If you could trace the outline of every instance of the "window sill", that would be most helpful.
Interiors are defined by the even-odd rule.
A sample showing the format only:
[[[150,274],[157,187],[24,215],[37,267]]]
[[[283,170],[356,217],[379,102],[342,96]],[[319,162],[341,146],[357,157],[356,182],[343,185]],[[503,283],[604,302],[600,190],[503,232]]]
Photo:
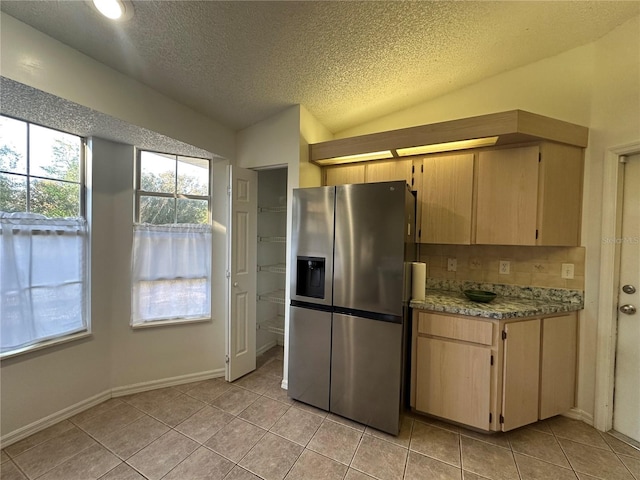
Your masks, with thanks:
[[[211,317],[204,317],[206,318],[190,319],[178,319],[162,320],[152,321],[131,325],[131,328],[135,330],[142,329],[157,327],[179,325],[199,323],[209,322],[213,321]]]
[[[24,354],[30,353],[47,348],[78,340],[87,338],[92,336],[92,333],[88,331],[83,331],[58,338],[49,340],[7,352],[0,354],[0,360],[4,360]]]

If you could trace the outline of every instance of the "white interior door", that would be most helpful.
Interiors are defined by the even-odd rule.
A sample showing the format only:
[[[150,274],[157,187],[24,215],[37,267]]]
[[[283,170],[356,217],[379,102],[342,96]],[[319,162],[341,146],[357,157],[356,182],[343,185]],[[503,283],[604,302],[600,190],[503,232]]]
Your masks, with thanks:
[[[228,252],[229,266],[227,271],[229,299],[227,325],[226,360],[227,360],[225,377],[227,381],[232,381],[256,369],[256,289],[257,213],[257,172],[230,166],[228,170],[229,186],[229,244]]]
[[[624,169],[624,176],[622,218],[622,226],[620,240],[620,270],[618,302],[618,326],[615,371],[615,379],[613,425],[614,430],[640,442],[640,347],[640,311],[640,269],[640,153],[628,157]]]

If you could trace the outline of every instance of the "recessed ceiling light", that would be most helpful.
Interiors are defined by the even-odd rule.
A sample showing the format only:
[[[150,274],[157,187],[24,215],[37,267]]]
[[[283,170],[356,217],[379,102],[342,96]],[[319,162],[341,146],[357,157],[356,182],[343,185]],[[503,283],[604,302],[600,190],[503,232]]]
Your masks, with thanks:
[[[127,20],[133,16],[133,5],[127,0],[92,0],[92,4],[99,13],[108,18],[114,20]]]

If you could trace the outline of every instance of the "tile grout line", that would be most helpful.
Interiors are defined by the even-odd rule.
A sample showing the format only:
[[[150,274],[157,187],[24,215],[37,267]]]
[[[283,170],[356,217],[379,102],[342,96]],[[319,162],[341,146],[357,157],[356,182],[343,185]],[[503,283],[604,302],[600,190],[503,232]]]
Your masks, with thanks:
[[[407,446],[407,454],[402,478],[405,479],[407,475],[407,472],[409,464],[409,459],[411,451],[410,449],[411,441],[413,435],[413,431],[415,423],[415,422],[412,418],[411,420],[411,424],[409,434],[409,442]]]

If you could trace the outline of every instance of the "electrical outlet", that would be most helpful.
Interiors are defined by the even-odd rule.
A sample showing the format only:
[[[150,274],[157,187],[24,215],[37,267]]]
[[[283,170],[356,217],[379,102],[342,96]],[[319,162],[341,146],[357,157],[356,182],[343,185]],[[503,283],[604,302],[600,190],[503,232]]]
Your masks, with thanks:
[[[510,261],[506,261],[502,260],[499,263],[499,274],[510,274]]]
[[[471,258],[469,262],[469,266],[470,270],[478,270],[482,268],[482,262],[480,258]]]
[[[455,272],[457,269],[457,259],[455,258],[448,258],[447,267],[447,271],[450,271]]]
[[[562,266],[562,271],[561,278],[566,279],[573,279],[574,277],[574,264],[567,263],[563,263]]]

